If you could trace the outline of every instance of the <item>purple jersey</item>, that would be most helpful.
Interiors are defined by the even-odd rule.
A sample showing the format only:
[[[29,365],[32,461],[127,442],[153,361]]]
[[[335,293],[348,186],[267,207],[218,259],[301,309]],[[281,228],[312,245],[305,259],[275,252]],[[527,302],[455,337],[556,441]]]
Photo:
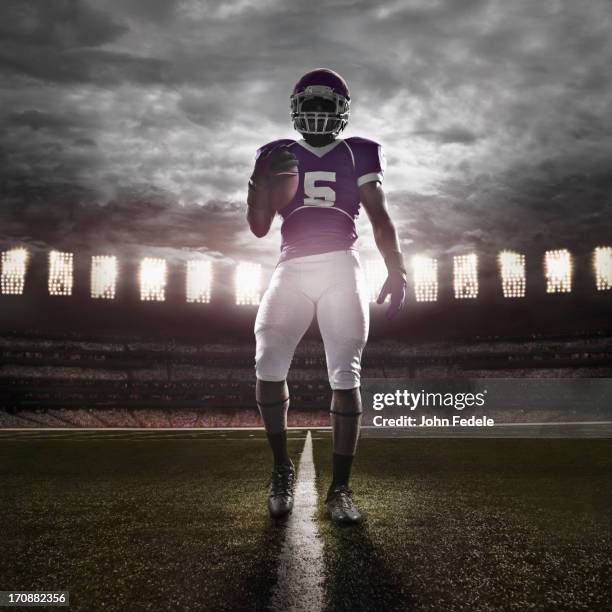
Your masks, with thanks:
[[[291,258],[353,248],[357,237],[355,220],[359,213],[360,201],[358,187],[368,182],[377,180],[382,182],[385,165],[384,155],[380,144],[364,138],[352,137],[345,139],[338,138],[324,147],[314,147],[302,140],[283,139],[270,142],[258,149],[256,159],[263,151],[285,144],[299,161],[299,186],[296,194],[290,203],[278,212],[283,218],[281,230],[282,238],[280,262]]]

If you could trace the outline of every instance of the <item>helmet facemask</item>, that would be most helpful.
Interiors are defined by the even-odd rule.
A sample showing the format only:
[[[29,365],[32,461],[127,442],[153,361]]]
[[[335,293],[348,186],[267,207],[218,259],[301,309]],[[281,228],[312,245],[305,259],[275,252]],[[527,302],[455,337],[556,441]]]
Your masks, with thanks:
[[[345,128],[348,122],[350,103],[348,99],[334,92],[330,87],[313,85],[305,88],[305,90],[291,96],[291,116],[295,129],[302,134],[331,135],[336,136]]]

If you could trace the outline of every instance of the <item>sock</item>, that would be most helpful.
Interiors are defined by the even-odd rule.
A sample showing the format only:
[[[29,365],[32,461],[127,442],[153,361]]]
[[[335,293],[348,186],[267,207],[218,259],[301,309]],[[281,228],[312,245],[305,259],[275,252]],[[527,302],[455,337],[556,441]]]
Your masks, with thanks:
[[[333,478],[331,487],[335,487],[341,485],[348,485],[352,464],[354,456],[350,455],[341,455],[333,452]]]
[[[266,434],[273,453],[275,465],[285,464],[285,465],[290,463],[290,459],[288,455],[287,444],[287,431],[285,430],[278,433],[270,434]]]

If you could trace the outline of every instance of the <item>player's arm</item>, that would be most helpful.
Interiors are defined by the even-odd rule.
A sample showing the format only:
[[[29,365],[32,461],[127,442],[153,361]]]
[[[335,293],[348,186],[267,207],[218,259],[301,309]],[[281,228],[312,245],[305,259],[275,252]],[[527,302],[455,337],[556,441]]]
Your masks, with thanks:
[[[247,220],[250,228],[253,234],[258,237],[262,237],[267,234],[271,226],[272,221],[276,212],[269,204],[268,199],[268,189],[263,186],[253,186],[250,181],[247,198]]]
[[[295,156],[284,145],[275,148],[263,151],[257,158],[253,172],[250,178],[247,199],[247,221],[252,232],[258,237],[264,237],[268,232],[276,212],[288,204],[297,190],[298,162]]]
[[[384,191],[379,181],[370,181],[360,186],[359,191],[361,202],[371,222],[376,245],[384,259],[388,272],[387,278],[377,299],[377,303],[382,304],[388,295],[391,294],[391,302],[385,316],[389,319],[395,316],[403,306],[406,294],[406,272],[395,227],[388,213]]]

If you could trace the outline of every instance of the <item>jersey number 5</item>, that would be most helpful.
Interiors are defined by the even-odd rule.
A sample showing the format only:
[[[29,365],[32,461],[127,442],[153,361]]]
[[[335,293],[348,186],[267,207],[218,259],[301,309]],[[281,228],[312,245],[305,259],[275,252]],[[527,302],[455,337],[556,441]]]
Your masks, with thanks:
[[[336,172],[318,171],[312,171],[304,173],[304,190],[305,196],[304,201],[304,205],[309,206],[330,207],[334,206],[336,199],[336,192],[329,186],[317,186],[316,181],[336,182]]]

